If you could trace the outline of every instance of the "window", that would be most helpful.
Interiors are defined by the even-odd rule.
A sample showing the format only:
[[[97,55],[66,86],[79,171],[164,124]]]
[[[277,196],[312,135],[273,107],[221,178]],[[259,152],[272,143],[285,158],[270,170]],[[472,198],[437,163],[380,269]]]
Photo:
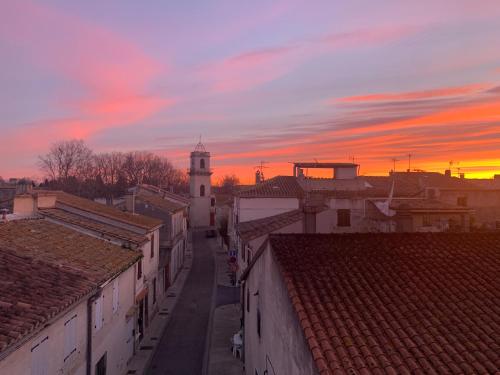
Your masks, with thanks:
[[[250,292],[248,287],[247,290],[247,302],[246,304],[247,312],[250,312]]]
[[[68,320],[64,324],[64,362],[76,351],[77,340],[76,339],[76,329],[77,315],[74,315]]]
[[[422,220],[422,225],[425,227],[431,227],[432,225],[432,219],[430,215],[423,215]]]
[[[31,352],[31,362],[32,360],[31,369],[31,375],[48,375],[48,363],[47,359],[49,358],[48,347],[48,335],[46,337],[40,340],[37,344],[32,347]]]
[[[156,282],[156,278],[153,278],[153,302],[152,300],[153,306],[156,302],[156,289],[157,287]]]
[[[95,306],[95,322],[94,326],[96,330],[97,331],[98,331],[102,328],[104,320],[103,313],[103,301],[104,297],[105,296],[101,295],[96,300],[94,304]]]
[[[106,361],[107,353],[104,353],[104,354],[99,360],[96,365],[95,372],[96,375],[106,375]]]
[[[153,258],[154,256],[154,249],[155,243],[154,245],[155,239],[154,234],[152,234],[151,238],[151,242],[150,257]]]
[[[200,196],[203,197],[205,196],[205,185],[200,185]]]
[[[112,305],[112,309],[113,313],[116,313],[118,311],[119,303],[119,282],[117,277],[113,282],[113,286]]]
[[[205,169],[205,161],[206,160],[202,159],[200,161],[200,169]]]
[[[259,339],[261,336],[261,316],[260,311],[261,310],[257,309],[257,332]]]
[[[142,276],[142,260],[141,258],[137,264],[137,279],[140,279]]]
[[[467,197],[458,197],[457,200],[457,205],[460,206],[467,207]]]
[[[214,207],[215,205],[215,201],[216,203],[215,198],[211,198],[211,206]]]
[[[340,227],[350,227],[351,225],[350,219],[351,214],[349,209],[338,209],[337,212],[337,226]]]

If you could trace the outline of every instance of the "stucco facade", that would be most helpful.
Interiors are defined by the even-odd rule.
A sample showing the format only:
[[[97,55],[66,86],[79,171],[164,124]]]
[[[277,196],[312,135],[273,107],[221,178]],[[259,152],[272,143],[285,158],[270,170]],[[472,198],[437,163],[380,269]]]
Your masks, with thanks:
[[[244,358],[246,375],[282,374],[293,375],[314,375],[318,374],[309,349],[296,314],[292,306],[277,265],[268,247],[255,263],[242,288],[243,294],[244,334]]]
[[[298,198],[251,198],[235,197],[235,202],[233,210],[233,222],[237,223],[249,221],[276,215],[285,212],[291,211],[299,208],[300,202]]]

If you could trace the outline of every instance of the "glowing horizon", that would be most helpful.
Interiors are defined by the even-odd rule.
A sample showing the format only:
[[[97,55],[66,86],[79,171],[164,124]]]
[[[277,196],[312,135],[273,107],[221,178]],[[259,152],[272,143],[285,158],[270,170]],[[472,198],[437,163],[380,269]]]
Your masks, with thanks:
[[[253,183],[256,164],[267,161],[266,177],[291,173],[293,161],[355,161],[361,165],[361,174],[387,175],[396,157],[398,171],[407,170],[407,154],[412,154],[411,168],[443,172],[451,159],[468,178],[488,178],[500,172],[500,50],[493,47],[500,44],[500,5],[495,1],[485,0],[478,6],[464,0],[424,1],[409,5],[387,0],[382,2],[357,1],[345,4],[322,0],[313,7],[301,1],[254,2],[250,5],[226,1],[200,2],[196,8],[185,4],[151,3],[143,6],[131,1],[111,1],[105,7],[97,0],[69,4],[61,0],[34,1],[19,0],[0,5],[0,62],[2,86],[0,112],[1,151],[0,177],[41,177],[36,165],[38,155],[47,151],[53,141],[81,138],[96,152],[146,150],[166,156],[179,168],[187,169],[189,154],[200,136],[213,157],[214,181],[224,174],[238,174],[242,183]]]

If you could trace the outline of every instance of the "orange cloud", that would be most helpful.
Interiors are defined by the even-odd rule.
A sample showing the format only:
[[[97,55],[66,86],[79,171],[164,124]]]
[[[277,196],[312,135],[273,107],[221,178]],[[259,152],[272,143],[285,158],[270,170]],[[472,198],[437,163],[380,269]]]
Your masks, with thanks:
[[[396,101],[413,100],[430,99],[462,95],[480,92],[491,86],[482,84],[473,84],[464,86],[440,88],[431,90],[415,91],[399,93],[381,93],[346,97],[334,100],[334,102],[341,102],[345,103],[358,102],[365,102]]]

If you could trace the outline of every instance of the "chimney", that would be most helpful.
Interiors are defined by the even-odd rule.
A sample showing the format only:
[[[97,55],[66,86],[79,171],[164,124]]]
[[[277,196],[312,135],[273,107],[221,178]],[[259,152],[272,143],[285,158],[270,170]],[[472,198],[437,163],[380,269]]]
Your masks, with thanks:
[[[465,179],[465,173],[460,173],[460,179]]]
[[[446,169],[444,175],[447,177],[451,177],[451,171],[450,169]]]
[[[126,210],[134,214],[135,212],[135,192],[130,192],[125,195],[125,204]]]
[[[258,169],[255,174],[255,183],[256,185],[261,183],[262,182],[261,175],[260,171]]]
[[[19,194],[14,197],[13,212],[15,214],[25,216],[33,216],[37,214],[38,208],[38,198],[36,194],[28,194]]]

